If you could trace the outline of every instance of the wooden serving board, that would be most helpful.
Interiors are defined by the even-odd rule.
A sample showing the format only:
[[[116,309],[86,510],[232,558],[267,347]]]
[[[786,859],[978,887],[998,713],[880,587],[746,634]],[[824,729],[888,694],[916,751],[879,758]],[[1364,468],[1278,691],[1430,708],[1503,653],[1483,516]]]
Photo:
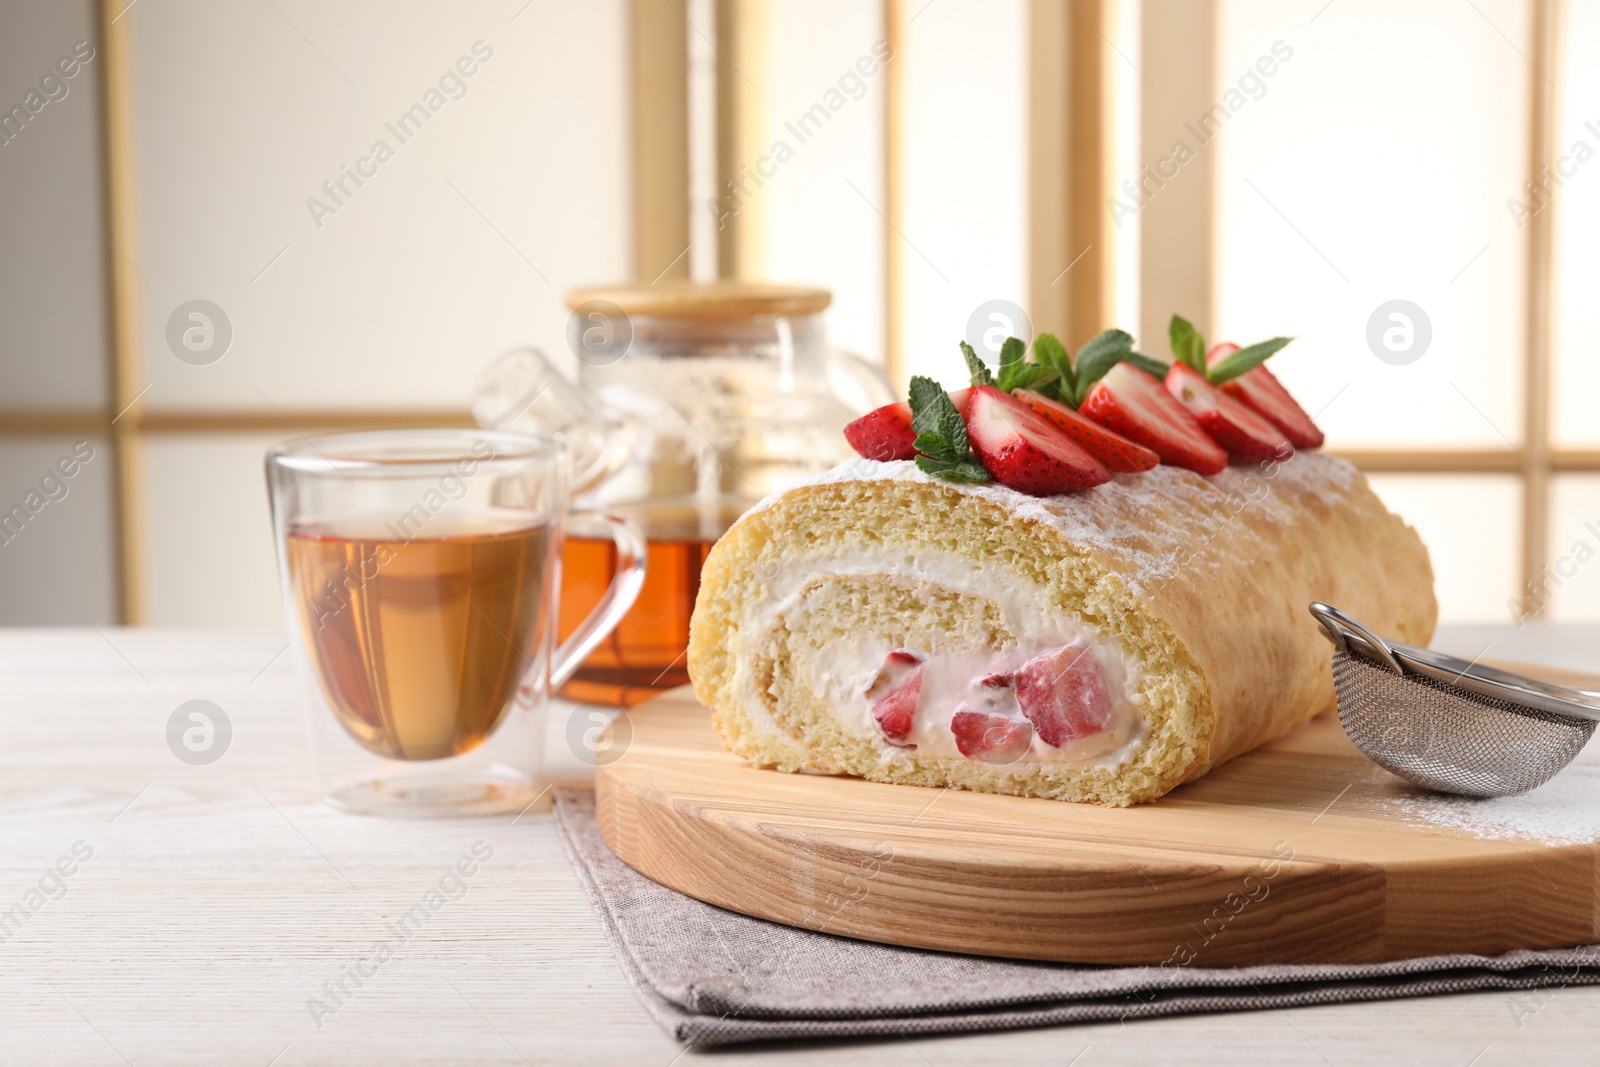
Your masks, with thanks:
[[[1566,946],[1600,940],[1596,845],[1488,839],[1403,816],[1394,804],[1415,792],[1361,755],[1330,714],[1147,805],[1123,809],[762,770],[725,751],[705,709],[685,687],[634,708],[616,734],[618,758],[596,770],[601,835],[618,856],[655,881],[721,907],[786,924],[874,941],[975,954],[1107,964],[1234,965],[1274,962],[1359,962],[1448,953]],[[1567,675],[1564,681],[1594,686],[1594,678]]]

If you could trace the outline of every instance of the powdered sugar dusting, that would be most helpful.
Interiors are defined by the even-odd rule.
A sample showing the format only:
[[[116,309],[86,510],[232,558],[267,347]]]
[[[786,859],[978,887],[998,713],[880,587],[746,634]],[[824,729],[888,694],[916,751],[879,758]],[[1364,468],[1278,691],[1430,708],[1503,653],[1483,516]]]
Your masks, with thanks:
[[[1475,799],[1427,793],[1406,794],[1387,802],[1385,807],[1406,821],[1466,832],[1480,839],[1533,839],[1557,843],[1600,843],[1600,753],[1591,746],[1571,765],[1545,785],[1529,793],[1508,798]]]
[[[1333,497],[1349,491],[1360,476],[1353,464],[1321,452],[1306,452],[1286,462],[1255,467],[1231,467],[1210,478],[1165,463],[1147,472],[1116,475],[1111,482],[1083,491],[1052,497],[1033,497],[994,483],[975,486],[933,479],[910,461],[849,460],[802,484],[823,485],[854,481],[903,481],[929,483],[989,500],[1022,520],[1038,521],[1055,529],[1072,542],[1117,558],[1117,570],[1134,595],[1142,595],[1151,583],[1173,577],[1176,568],[1170,546],[1196,544],[1196,531],[1208,529],[1225,509],[1258,508],[1273,522],[1293,523],[1296,509],[1276,497]],[[1247,531],[1233,531],[1229,551],[1249,555],[1261,551]],[[749,514],[767,509],[782,496],[780,492],[761,501]],[[1202,550],[1185,562],[1214,563]]]

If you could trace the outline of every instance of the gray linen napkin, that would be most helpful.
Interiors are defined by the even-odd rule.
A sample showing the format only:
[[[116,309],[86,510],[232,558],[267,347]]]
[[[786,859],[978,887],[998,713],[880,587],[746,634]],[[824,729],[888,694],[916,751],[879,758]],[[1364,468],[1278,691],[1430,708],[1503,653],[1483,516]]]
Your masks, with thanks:
[[[555,815],[567,852],[629,980],[651,1015],[680,1042],[703,1046],[776,1039],[888,1036],[993,1030],[1219,1011],[1274,1008],[1483,990],[1512,990],[1600,984],[1600,944],[1545,951],[1516,951],[1493,957],[1470,955],[1436,956],[1373,964],[1278,965],[1232,968],[1073,965],[988,958],[883,945],[794,928],[727,911],[670,890],[634,871],[612,853],[598,834],[592,790],[564,789],[556,792]]]

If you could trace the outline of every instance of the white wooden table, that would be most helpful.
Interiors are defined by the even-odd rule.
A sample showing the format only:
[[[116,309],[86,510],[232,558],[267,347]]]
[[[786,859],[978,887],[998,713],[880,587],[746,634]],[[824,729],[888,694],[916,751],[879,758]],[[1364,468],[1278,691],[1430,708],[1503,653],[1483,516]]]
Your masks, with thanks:
[[[0,1063],[274,1065],[365,1063],[660,1065],[688,1061],[871,1064],[1409,1063],[1450,1065],[1594,1061],[1600,1034],[1600,988],[1490,994],[942,1038],[682,1053],[637,1004],[562,853],[547,809],[488,820],[393,822],[344,815],[319,805],[311,792],[298,696],[276,634],[108,630],[0,630],[0,936]],[[451,865],[478,842],[493,855],[408,943],[318,1020],[311,1007],[386,931],[384,923],[422,899]],[[1490,642],[1489,656],[1600,668],[1600,627],[1447,632],[1439,644],[1474,656]],[[179,703],[207,699],[224,709],[234,732],[226,754],[212,765],[189,766],[166,745],[167,720]],[[553,728],[557,772],[580,769]],[[47,875],[64,857],[71,876]]]

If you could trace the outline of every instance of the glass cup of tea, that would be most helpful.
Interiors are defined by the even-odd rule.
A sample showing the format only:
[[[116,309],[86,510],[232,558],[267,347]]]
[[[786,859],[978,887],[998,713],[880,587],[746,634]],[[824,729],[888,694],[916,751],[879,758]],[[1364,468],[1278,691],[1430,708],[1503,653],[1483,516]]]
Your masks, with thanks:
[[[366,814],[427,817],[519,811],[539,794],[546,700],[624,617],[644,583],[644,536],[630,520],[606,514],[569,515],[568,459],[560,441],[480,430],[413,430],[349,433],[285,442],[268,451],[266,467],[291,647],[307,691],[311,748],[319,788],[334,807]],[[595,607],[559,647],[556,643],[561,548],[568,533],[610,538],[618,561],[614,578]]]

